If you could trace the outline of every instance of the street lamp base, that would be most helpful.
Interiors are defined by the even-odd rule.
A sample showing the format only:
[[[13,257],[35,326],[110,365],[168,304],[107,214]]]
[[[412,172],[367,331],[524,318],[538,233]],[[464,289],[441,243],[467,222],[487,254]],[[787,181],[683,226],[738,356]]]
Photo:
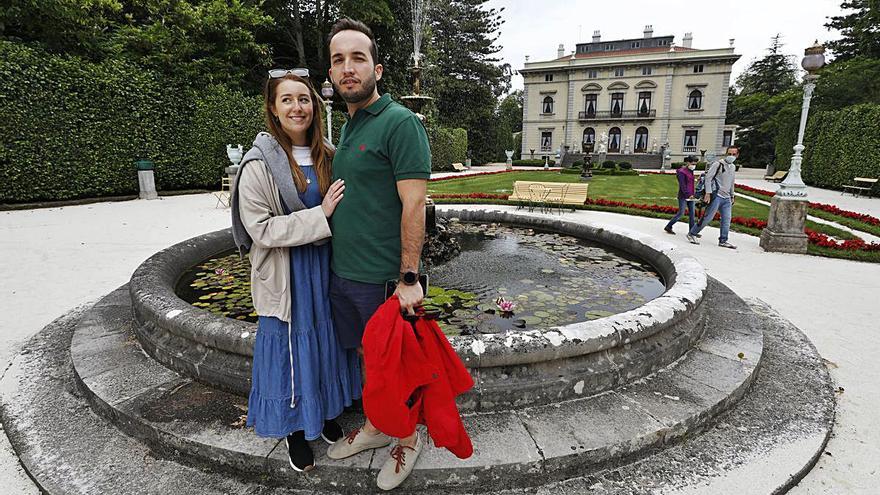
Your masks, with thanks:
[[[808,239],[804,231],[808,202],[804,199],[797,199],[774,196],[771,202],[768,225],[761,233],[760,246],[766,251],[805,254],[807,250]]]

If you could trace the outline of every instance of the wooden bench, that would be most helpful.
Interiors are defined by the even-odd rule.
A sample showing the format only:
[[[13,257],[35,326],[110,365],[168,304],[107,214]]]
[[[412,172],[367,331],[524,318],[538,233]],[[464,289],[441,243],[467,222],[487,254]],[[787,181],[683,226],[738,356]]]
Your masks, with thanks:
[[[871,197],[871,191],[880,179],[873,178],[855,177],[852,185],[844,185],[841,195],[842,195],[846,192],[850,192],[853,196],[859,196],[863,193],[867,193]]]
[[[784,179],[787,174],[787,171],[778,171],[771,175],[766,175],[765,174],[764,179],[772,182],[780,182]]]
[[[525,181],[514,181],[513,193],[508,198],[508,200],[517,202],[519,207],[529,206],[531,210],[534,206],[550,208],[555,207],[561,208],[565,205],[582,205],[586,203],[589,183],[572,183]]]
[[[465,171],[468,169],[461,163],[452,163],[452,166],[454,170],[460,172]]]

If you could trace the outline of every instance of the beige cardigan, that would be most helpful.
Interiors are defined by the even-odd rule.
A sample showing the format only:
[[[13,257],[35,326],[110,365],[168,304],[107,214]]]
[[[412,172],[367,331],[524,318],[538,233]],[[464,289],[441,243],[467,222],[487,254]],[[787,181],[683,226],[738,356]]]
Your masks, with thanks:
[[[261,316],[274,316],[286,322],[291,322],[290,266],[289,247],[309,244],[331,236],[329,223],[320,205],[315,207],[294,212],[288,215],[284,214],[278,189],[268,168],[263,161],[253,160],[243,168],[237,185],[240,204],[240,217],[247,232],[254,242],[248,254],[251,264],[251,287],[255,312]]]

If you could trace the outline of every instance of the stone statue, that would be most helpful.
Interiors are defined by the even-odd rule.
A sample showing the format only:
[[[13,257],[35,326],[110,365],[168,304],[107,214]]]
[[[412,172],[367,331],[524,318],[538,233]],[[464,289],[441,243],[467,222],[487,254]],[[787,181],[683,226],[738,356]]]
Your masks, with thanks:
[[[658,148],[657,137],[653,138],[651,148],[651,152],[652,154],[656,154],[658,152]]]
[[[623,153],[625,154],[629,154],[631,153],[630,148],[630,138],[628,135],[625,140],[624,149]]]
[[[603,131],[600,136],[596,150],[597,153],[607,153],[607,148],[608,138],[607,134]]]

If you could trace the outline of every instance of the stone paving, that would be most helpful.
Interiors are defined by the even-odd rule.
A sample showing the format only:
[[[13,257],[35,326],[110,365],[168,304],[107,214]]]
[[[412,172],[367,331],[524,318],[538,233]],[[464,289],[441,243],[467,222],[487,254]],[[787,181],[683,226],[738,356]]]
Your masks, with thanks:
[[[880,339],[876,334],[876,302],[880,297],[880,265],[814,257],[762,252],[757,238],[732,232],[731,241],[740,247],[735,251],[718,248],[711,242],[716,230],[708,227],[702,246],[690,246],[682,235],[664,239],[686,250],[707,268],[708,273],[744,296],[760,298],[807,334],[826,361],[839,390],[836,432],[818,466],[790,493],[873,493],[880,479],[876,460],[880,455],[880,430],[876,423],[876,411],[880,405],[880,370],[875,363],[880,352]],[[228,210],[215,209],[213,196],[208,194],[164,198],[156,201],[131,201],[35,210],[0,212],[0,272],[6,276],[0,295],[0,369],[6,370],[10,359],[27,338],[70,309],[95,300],[125,283],[139,263],[164,247],[196,235],[228,226]],[[662,236],[663,220],[599,212],[583,211],[562,214],[565,220],[598,222]],[[39,493],[17,464],[5,435],[0,435],[0,482],[14,493]],[[880,214],[880,199],[841,197],[837,191],[811,193],[811,199],[874,215]],[[771,184],[759,179],[755,187],[770,189]]]

